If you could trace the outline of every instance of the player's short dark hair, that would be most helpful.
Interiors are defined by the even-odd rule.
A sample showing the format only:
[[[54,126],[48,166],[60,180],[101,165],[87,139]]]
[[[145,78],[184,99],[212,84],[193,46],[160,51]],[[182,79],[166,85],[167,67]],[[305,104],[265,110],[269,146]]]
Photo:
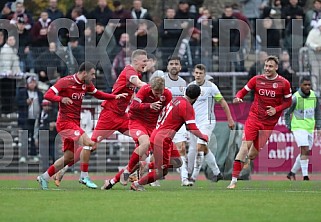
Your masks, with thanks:
[[[274,61],[276,64],[277,66],[279,64],[279,60],[278,57],[274,56],[268,56],[265,61],[266,62],[270,61]]]
[[[87,62],[83,62],[79,67],[79,70],[77,71],[81,72],[86,71],[88,73],[91,69],[95,69],[95,65],[93,63],[86,61]]]
[[[178,60],[181,64],[181,58],[178,56],[172,56],[168,57],[168,61],[167,59],[168,62],[174,60]]]
[[[206,72],[206,66],[203,64],[198,64],[194,66],[194,71],[196,68],[202,71]]]
[[[310,81],[311,83],[311,77],[309,75],[305,75],[301,77],[300,80],[300,84],[301,84],[305,81]]]
[[[197,85],[196,84],[193,84],[189,85],[186,89],[185,95],[189,97],[191,99],[195,99],[199,96],[201,92],[201,88]]]

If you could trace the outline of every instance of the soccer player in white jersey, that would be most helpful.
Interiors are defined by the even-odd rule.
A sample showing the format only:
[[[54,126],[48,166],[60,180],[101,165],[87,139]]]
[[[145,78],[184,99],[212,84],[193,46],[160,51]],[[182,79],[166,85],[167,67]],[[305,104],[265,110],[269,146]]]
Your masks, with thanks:
[[[207,80],[206,79],[206,69],[205,65],[201,64],[197,64],[194,68],[193,75],[195,80],[189,84],[196,84],[200,86],[201,90],[201,94],[193,105],[194,111],[195,109],[196,124],[202,133],[206,135],[210,138],[216,123],[214,112],[214,108],[215,102],[220,103],[226,115],[228,123],[228,127],[232,130],[234,128],[235,124],[230,112],[230,110],[227,103],[220,92],[217,86],[213,83]],[[224,179],[217,165],[215,157],[209,148],[208,149],[207,143],[195,137],[191,132],[190,137],[190,143],[188,155],[188,171],[190,176],[189,180],[191,185],[195,182],[199,173],[204,160],[209,167],[212,171],[214,175],[212,179],[215,183],[219,180]]]
[[[173,57],[168,58],[168,63],[167,67],[168,73],[159,72],[155,72],[151,78],[155,76],[162,76],[165,80],[165,85],[172,93],[173,99],[179,96],[183,96],[186,88],[187,83],[183,78],[179,76],[179,72],[180,72],[182,68],[181,64],[180,57]],[[186,155],[186,150],[187,132],[184,124],[180,129],[175,135],[173,141],[180,153],[181,157],[183,163],[180,169],[182,184],[182,186],[190,186],[190,182],[188,180],[187,162]]]

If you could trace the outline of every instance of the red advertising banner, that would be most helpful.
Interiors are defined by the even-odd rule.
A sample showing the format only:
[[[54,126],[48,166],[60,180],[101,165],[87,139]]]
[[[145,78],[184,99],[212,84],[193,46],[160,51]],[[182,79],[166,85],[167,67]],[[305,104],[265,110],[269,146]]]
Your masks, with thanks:
[[[263,173],[286,172],[290,171],[295,159],[299,153],[299,149],[291,132],[289,132],[285,125],[284,118],[282,115],[275,127],[273,132],[264,148],[260,152],[258,156],[254,161],[254,172],[259,173]],[[315,134],[314,146],[313,144],[311,156],[309,159],[309,172],[316,173],[321,172],[321,138],[318,138]],[[240,104],[229,104],[230,109],[234,119],[237,122],[244,124],[247,117],[250,109],[251,103],[242,103]],[[216,104],[215,110],[217,121],[226,121],[226,118],[224,112],[220,106]]]

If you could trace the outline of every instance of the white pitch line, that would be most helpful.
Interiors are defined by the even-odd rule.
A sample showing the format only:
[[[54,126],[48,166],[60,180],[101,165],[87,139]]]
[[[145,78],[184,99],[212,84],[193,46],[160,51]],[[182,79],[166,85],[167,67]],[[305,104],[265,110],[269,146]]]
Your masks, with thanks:
[[[39,188],[31,188],[25,187],[27,188],[19,187],[13,187],[15,188],[10,188],[8,189],[15,190],[42,190]],[[63,189],[53,188],[48,190],[59,191],[63,191]]]

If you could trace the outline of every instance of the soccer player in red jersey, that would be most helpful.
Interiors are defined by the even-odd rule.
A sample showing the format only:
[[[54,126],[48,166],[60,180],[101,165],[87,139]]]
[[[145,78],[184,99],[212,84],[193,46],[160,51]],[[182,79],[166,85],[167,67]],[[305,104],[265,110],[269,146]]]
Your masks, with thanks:
[[[235,159],[233,169],[231,182],[227,188],[232,189],[236,188],[237,179],[243,167],[247,157],[248,157],[248,161],[255,159],[259,152],[259,150],[263,148],[271,134],[273,129],[282,113],[283,110],[291,106],[292,101],[292,97],[290,83],[283,77],[277,74],[278,64],[278,58],[274,56],[270,56],[265,60],[264,69],[264,74],[255,76],[249,80],[249,81],[236,95],[233,101],[235,103],[240,103],[244,97],[249,91],[254,90],[254,101],[251,107],[249,115],[245,123],[242,143],[239,151]]]
[[[115,95],[125,93],[128,95],[117,100],[110,100],[102,102],[101,106],[103,107],[101,112],[96,126],[92,135],[91,140],[97,143],[108,137],[112,135],[116,130],[124,134],[129,135],[128,128],[129,121],[127,112],[126,111],[128,106],[137,87],[140,88],[147,84],[141,81],[141,74],[144,70],[146,66],[147,62],[147,52],[139,49],[134,51],[131,56],[131,64],[126,66],[118,77],[113,87],[112,94]],[[79,157],[83,158],[82,159],[81,164],[81,173],[88,173],[89,161],[91,152],[96,148],[96,144],[90,147],[79,148],[76,153],[74,161],[68,164],[63,170],[59,172],[56,178],[60,183],[64,174],[68,167],[79,161]]]
[[[37,177],[37,179],[42,189],[48,189],[48,181],[53,175],[74,159],[74,151],[76,150],[75,143],[77,142],[79,145],[91,147],[95,144],[80,127],[80,117],[82,101],[86,93],[90,94],[99,99],[110,100],[125,98],[127,94],[121,94],[117,95],[109,94],[97,90],[91,81],[95,78],[95,66],[89,62],[85,62],[81,64],[77,73],[73,75],[67,76],[58,80],[58,82],[54,85],[45,93],[44,98],[53,102],[59,102],[59,110],[57,122],[57,132],[61,135],[63,142],[62,149],[64,153],[63,157],[55,161],[55,163],[49,167],[47,171],[41,175]],[[92,183],[88,175],[80,178],[80,182],[86,184],[86,185]]]
[[[163,178],[167,174],[170,167],[170,158],[175,157],[180,157],[178,150],[174,148],[173,138],[182,125],[186,123],[186,128],[199,138],[207,142],[208,140],[208,136],[201,133],[195,123],[195,113],[192,105],[199,96],[201,91],[199,86],[195,84],[191,84],[186,88],[185,97],[178,97],[172,101],[164,108],[159,116],[155,130],[151,133],[150,142],[153,150],[154,160],[154,170],[150,172],[145,176],[136,181],[131,184],[131,190],[138,191],[144,190],[143,184],[144,185],[154,182],[155,180]]]
[[[127,185],[127,182],[130,174],[134,172],[135,168],[141,159],[146,159],[148,150],[150,146],[150,136],[153,130],[155,129],[158,117],[163,107],[165,107],[172,99],[172,94],[169,89],[165,88],[165,80],[161,77],[155,77],[151,79],[150,84],[143,86],[138,92],[132,102],[130,106],[129,113],[129,129],[130,135],[134,140],[137,146],[130,158],[129,162],[126,168],[117,173],[114,178],[110,180],[106,180],[104,185],[100,189],[111,189],[113,185],[120,181],[123,185]]]

